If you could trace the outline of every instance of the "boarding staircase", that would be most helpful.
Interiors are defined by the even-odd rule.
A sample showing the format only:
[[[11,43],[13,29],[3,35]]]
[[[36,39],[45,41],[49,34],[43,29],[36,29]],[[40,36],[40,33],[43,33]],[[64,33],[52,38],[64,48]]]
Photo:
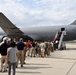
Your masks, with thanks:
[[[61,34],[58,46],[58,49],[62,49],[63,48],[65,44],[64,45],[63,39],[66,34],[66,31],[65,30],[61,32],[63,33]]]
[[[66,35],[66,31],[64,30],[60,32],[57,32],[54,39],[55,43],[59,42],[58,43],[57,46],[58,44],[58,48],[59,50],[63,48],[65,44],[63,41],[64,36]]]

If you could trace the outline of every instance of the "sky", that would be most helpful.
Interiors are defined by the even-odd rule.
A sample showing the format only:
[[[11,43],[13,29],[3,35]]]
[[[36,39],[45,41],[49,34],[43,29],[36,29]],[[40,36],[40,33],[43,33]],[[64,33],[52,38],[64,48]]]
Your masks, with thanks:
[[[67,25],[73,22],[76,18],[76,0],[0,0],[0,12],[1,12],[5,15],[6,15],[7,18],[14,24],[19,27],[26,26],[26,27],[31,26],[43,26],[58,25]]]

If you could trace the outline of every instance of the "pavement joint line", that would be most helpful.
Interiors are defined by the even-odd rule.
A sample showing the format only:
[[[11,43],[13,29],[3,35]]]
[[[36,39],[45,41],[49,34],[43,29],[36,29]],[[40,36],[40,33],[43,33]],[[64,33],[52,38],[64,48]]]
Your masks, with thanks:
[[[69,70],[66,75],[68,75],[76,63],[76,61],[75,61]]]

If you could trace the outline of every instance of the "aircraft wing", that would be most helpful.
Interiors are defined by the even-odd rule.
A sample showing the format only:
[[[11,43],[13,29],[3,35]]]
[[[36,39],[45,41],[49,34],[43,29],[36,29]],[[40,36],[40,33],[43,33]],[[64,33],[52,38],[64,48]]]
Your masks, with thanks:
[[[23,35],[23,32],[12,23],[4,14],[0,12],[0,26],[4,31],[7,35],[21,35],[19,36]]]

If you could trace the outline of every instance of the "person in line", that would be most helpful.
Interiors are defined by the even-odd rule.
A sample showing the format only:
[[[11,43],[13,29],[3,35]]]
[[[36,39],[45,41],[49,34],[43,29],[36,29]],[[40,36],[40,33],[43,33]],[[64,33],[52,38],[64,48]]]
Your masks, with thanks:
[[[11,48],[10,46],[7,50],[7,58],[8,70],[8,75],[11,75],[11,66],[13,66],[13,75],[15,75],[16,71],[17,56],[18,51],[16,45],[16,44],[17,43],[13,42],[11,44]]]
[[[36,54],[36,45],[34,40],[31,44],[32,46],[31,57],[33,56],[34,58]]]
[[[24,49],[23,53],[24,51],[24,55],[23,64],[26,64],[26,53],[27,51],[26,42],[24,42],[25,46]]]
[[[7,71],[7,67],[6,58],[8,45],[7,44],[7,39],[4,39],[4,40],[0,47],[1,51],[1,72],[6,72]]]
[[[44,57],[45,50],[46,46],[44,42],[42,42],[40,43],[41,53],[41,57]]]
[[[23,67],[24,61],[24,53],[25,45],[22,38],[20,38],[19,42],[17,44],[17,49],[19,50],[17,58],[18,58],[17,65],[18,68],[18,61],[20,60],[21,67]]]
[[[27,56],[32,56],[30,55],[31,53],[31,49],[32,51],[31,46],[32,48],[31,41],[29,39],[27,43],[26,42],[27,50]]]

